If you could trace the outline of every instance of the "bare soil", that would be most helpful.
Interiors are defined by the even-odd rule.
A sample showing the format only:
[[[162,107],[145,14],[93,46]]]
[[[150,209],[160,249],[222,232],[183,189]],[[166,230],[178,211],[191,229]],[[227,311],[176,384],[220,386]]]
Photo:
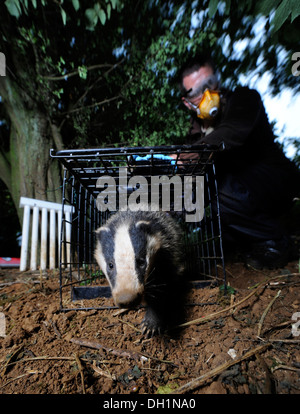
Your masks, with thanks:
[[[58,272],[53,270],[43,274],[0,269],[0,317],[5,320],[5,337],[0,337],[0,394],[169,394],[173,393],[204,394],[300,394],[300,313],[300,285],[299,262],[290,262],[284,269],[256,271],[239,263],[226,263],[229,293],[225,298],[218,286],[191,290],[187,299],[186,321],[193,321],[181,328],[178,332],[148,339],[141,334],[140,326],[144,313],[144,308],[121,313],[115,309],[107,310],[76,311],[60,312]],[[101,305],[113,306],[112,298],[102,298]]]

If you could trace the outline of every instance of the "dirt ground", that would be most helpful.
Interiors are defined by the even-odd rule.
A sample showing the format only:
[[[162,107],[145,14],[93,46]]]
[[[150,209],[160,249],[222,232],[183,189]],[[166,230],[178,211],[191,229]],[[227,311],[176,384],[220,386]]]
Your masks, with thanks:
[[[60,312],[58,271],[50,271],[44,274],[7,269],[0,269],[0,394],[175,394],[300,394],[300,312],[300,285],[299,262],[290,262],[284,269],[258,271],[247,267],[240,263],[227,263],[226,267],[230,293],[224,298],[218,286],[191,290],[186,303],[186,319],[189,323],[174,335],[166,335],[149,339],[143,337],[139,326],[143,318],[144,308],[121,313],[115,309]],[[101,298],[101,305],[113,306],[112,298]]]

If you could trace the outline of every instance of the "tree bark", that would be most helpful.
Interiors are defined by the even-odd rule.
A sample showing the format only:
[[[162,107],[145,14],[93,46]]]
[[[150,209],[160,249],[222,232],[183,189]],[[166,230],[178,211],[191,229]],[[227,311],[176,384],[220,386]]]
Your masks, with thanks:
[[[56,161],[50,159],[50,149],[55,147],[55,143],[53,139],[52,130],[46,114],[40,109],[36,105],[22,90],[19,85],[7,77],[0,77],[0,93],[8,115],[11,121],[9,149],[8,153],[0,152],[0,177],[8,187],[17,210],[20,221],[22,224],[22,210],[19,209],[19,201],[21,196],[29,197],[48,201],[61,202],[61,177],[60,168]]]

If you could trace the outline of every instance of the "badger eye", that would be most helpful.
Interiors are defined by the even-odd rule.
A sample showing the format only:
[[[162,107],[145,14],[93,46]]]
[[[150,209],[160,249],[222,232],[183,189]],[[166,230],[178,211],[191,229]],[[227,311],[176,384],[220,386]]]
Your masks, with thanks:
[[[108,265],[109,269],[113,269],[114,267],[114,265],[111,261]]]
[[[137,266],[140,267],[144,267],[146,264],[146,259],[141,257],[142,258],[137,258],[136,261]]]

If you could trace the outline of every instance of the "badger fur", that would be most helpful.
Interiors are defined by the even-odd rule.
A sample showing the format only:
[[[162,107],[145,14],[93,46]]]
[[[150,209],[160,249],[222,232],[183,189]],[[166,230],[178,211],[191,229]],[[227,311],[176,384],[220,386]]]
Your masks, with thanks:
[[[130,308],[140,304],[146,305],[146,313],[142,324],[143,332],[150,336],[159,333],[173,325],[177,318],[179,309],[179,300],[182,292],[180,283],[183,281],[184,265],[183,248],[182,243],[183,237],[180,227],[170,216],[163,212],[133,211],[116,212],[105,224],[97,230],[97,245],[95,253],[95,257],[110,285],[115,304],[122,308]]]

